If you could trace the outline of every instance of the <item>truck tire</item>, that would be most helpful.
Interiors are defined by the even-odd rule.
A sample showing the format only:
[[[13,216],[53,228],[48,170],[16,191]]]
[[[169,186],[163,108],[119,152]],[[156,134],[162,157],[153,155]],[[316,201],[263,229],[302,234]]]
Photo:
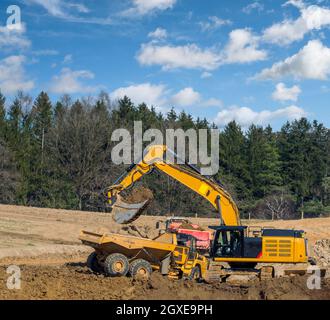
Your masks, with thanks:
[[[115,277],[126,276],[129,270],[129,263],[127,257],[122,254],[118,253],[113,253],[115,254],[110,254],[106,259],[104,263],[104,270],[106,275],[111,277]]]
[[[188,278],[189,280],[199,282],[202,280],[201,271],[199,266],[195,266],[191,271],[191,272]]]
[[[148,279],[149,279],[152,273],[152,268],[151,264],[147,261],[143,259],[136,259],[138,260],[134,260],[130,265],[129,272],[130,276],[139,278]]]
[[[86,263],[89,270],[95,273],[101,273],[102,271],[102,269],[98,262],[97,258],[97,254],[96,252],[92,252],[88,257],[87,259],[87,263]]]

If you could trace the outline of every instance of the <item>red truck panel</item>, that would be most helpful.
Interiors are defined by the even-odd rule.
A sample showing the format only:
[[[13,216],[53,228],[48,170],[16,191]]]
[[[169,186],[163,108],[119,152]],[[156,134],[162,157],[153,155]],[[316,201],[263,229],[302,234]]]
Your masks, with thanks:
[[[188,234],[193,236],[197,239],[196,244],[197,248],[204,249],[209,249],[210,246],[211,236],[210,232],[206,231],[202,231],[186,229],[178,229],[178,231],[176,232],[183,234]]]

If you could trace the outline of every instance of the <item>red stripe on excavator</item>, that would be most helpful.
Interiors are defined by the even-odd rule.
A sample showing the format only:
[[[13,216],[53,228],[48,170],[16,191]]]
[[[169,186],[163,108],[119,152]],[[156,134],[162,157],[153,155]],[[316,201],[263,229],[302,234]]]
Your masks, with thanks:
[[[257,257],[257,259],[260,259],[262,256],[262,252],[260,252]]]

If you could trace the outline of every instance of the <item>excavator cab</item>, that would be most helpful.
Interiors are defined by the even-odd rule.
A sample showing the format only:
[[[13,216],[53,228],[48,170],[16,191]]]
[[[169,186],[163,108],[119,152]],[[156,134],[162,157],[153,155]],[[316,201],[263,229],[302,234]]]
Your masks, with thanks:
[[[237,226],[233,227],[228,227],[222,226],[224,227],[209,227],[216,230],[213,243],[213,247],[211,249],[211,255],[214,257],[233,257],[231,258],[240,257],[244,257],[244,245],[245,233],[246,227]]]

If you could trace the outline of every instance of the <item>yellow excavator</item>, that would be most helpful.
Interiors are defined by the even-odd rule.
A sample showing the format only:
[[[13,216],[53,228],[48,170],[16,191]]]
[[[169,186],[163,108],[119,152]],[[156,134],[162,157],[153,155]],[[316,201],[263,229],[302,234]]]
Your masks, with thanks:
[[[138,204],[131,204],[125,203],[120,195],[121,192],[130,188],[136,182],[146,175],[151,173],[155,168],[178,181],[209,201],[219,214],[222,225],[235,226],[240,225],[239,211],[234,201],[228,192],[221,185],[210,178],[202,176],[197,168],[189,164],[181,165],[166,162],[164,158],[167,151],[175,154],[164,145],[153,145],[148,148],[143,158],[139,163],[128,168],[127,172],[116,181],[113,186],[109,187],[108,192],[108,200],[111,207],[114,218],[117,223],[125,224],[130,223],[137,219],[148,204],[148,200]]]
[[[223,277],[227,277],[234,270],[256,270],[257,265],[264,266],[258,270],[260,275],[265,277],[274,276],[276,264],[285,264],[291,267],[286,270],[286,274],[299,273],[305,270],[309,260],[307,250],[307,241],[304,230],[285,230],[269,228],[253,228],[241,225],[239,211],[233,199],[221,184],[210,177],[203,176],[195,167],[188,164],[180,165],[167,162],[165,158],[166,151],[173,152],[163,145],[153,145],[148,148],[143,158],[138,164],[131,166],[127,172],[112,186],[108,190],[108,200],[112,210],[114,220],[121,224],[129,223],[137,219],[148,203],[147,200],[139,204],[127,204],[121,197],[121,192],[128,189],[137,181],[155,169],[166,174],[206,199],[214,208],[219,216],[220,222],[218,226],[210,226],[215,231],[209,255],[210,260],[209,277],[219,277],[219,269],[224,270]],[[302,268],[297,268],[298,264]]]

